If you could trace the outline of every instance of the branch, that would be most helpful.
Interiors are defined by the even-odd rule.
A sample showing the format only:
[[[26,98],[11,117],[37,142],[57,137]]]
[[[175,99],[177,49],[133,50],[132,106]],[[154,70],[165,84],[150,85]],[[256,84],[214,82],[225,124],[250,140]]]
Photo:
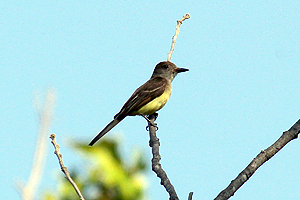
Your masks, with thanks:
[[[159,147],[160,145],[159,140],[156,135],[156,131],[157,127],[153,126],[155,119],[156,121],[157,113],[155,113],[149,116],[150,123],[149,121],[148,123],[150,137],[149,146],[152,147],[152,151],[153,157],[151,161],[152,161],[152,169],[157,175],[161,180],[161,185],[163,185],[169,194],[170,196],[170,200],[179,200],[179,199],[176,193],[175,189],[168,178],[166,173],[162,168],[160,163],[159,162],[161,159],[161,157],[159,153]]]
[[[35,192],[36,192],[42,176],[45,162],[47,150],[47,136],[49,132],[52,120],[53,110],[55,102],[55,94],[53,90],[48,90],[46,93],[45,102],[43,106],[42,107],[36,106],[38,107],[39,115],[39,121],[40,119],[36,148],[30,175],[28,182],[25,186],[20,188],[21,190],[23,200],[29,200],[34,199]]]
[[[72,185],[78,195],[81,200],[84,200],[84,198],[76,184],[71,177],[67,169],[67,167],[65,167],[63,163],[62,154],[60,152],[60,148],[58,144],[56,142],[56,136],[55,134],[51,134],[50,137],[52,139],[51,143],[52,143],[55,149],[54,155],[55,154],[56,154],[59,161],[60,166],[62,171],[65,175],[65,177]]]
[[[266,149],[261,151],[243,171],[232,181],[231,182],[228,187],[221,192],[219,194],[215,199],[216,200],[222,200],[229,199],[254,173],[258,168],[272,157],[280,150],[289,142],[292,140],[297,138],[300,131],[300,118],[289,130],[284,132],[282,135],[276,142]]]
[[[177,21],[176,29],[175,34],[172,39],[172,43],[170,51],[168,54],[168,59],[166,60],[170,61],[174,50],[176,40],[177,40],[178,35],[180,32],[179,28],[180,28],[181,25],[185,19],[189,19],[190,18],[190,14],[185,14],[187,15],[184,15],[182,19]]]
[[[193,192],[190,192],[188,198],[188,200],[192,200]]]

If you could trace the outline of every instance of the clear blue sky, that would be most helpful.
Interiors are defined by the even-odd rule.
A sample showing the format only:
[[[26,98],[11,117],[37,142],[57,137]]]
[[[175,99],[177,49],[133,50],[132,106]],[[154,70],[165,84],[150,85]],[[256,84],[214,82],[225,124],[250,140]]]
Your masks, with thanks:
[[[86,161],[70,148],[68,144],[74,139],[89,142],[112,118],[135,89],[149,78],[155,65],[162,60],[166,60],[177,20],[187,13],[191,13],[191,18],[183,23],[176,45],[172,60],[178,67],[190,68],[189,72],[177,76],[173,83],[173,92],[170,100],[160,112],[157,122],[159,126],[158,134],[161,144],[162,165],[167,172],[181,199],[186,199],[189,192],[194,191],[194,199],[212,199],[236,177],[260,151],[270,145],[299,119],[300,69],[300,1],[285,1],[150,1],[4,1],[0,3],[0,68],[1,156],[1,178],[0,199],[18,199],[18,192],[13,188],[16,180],[28,180],[36,139],[38,119],[36,110],[33,104],[35,94],[43,95],[47,87],[55,88],[57,93],[57,101],[54,120],[51,132],[56,132],[67,167],[81,169]],[[252,177],[231,199],[298,199],[300,195],[299,184],[300,147],[299,140],[294,140],[256,172]],[[122,139],[122,148],[127,158],[133,149],[138,148],[144,151],[150,164],[151,155],[148,143],[149,137],[145,129],[146,121],[140,117],[128,117],[105,137],[118,137]],[[62,176],[49,139],[46,167],[39,193],[48,189],[55,189],[57,176]],[[150,172],[146,175],[149,181],[148,199],[169,199],[167,194],[154,173]]]

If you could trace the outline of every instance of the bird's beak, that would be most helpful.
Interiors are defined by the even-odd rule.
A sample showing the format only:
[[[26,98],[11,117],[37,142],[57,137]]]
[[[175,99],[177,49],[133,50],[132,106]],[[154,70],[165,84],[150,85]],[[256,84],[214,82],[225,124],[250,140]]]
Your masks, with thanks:
[[[176,72],[179,73],[189,71],[189,69],[183,68],[176,68]]]

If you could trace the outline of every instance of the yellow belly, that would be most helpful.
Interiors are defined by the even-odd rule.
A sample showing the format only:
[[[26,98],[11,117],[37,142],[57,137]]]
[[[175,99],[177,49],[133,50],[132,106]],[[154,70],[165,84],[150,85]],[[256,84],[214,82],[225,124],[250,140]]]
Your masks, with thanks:
[[[154,99],[153,100],[142,107],[135,113],[141,115],[150,115],[161,109],[167,102],[169,99],[171,95],[171,92],[172,88],[170,87],[166,87],[166,89],[164,93],[160,96]]]

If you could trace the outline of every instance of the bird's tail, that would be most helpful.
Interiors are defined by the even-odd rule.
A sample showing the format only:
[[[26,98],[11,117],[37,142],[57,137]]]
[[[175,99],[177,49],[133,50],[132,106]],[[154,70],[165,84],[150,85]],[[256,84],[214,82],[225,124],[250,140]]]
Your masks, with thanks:
[[[108,132],[114,127],[121,121],[122,121],[123,117],[122,119],[118,119],[116,118],[110,122],[95,138],[89,143],[89,146],[91,146],[95,143]]]

